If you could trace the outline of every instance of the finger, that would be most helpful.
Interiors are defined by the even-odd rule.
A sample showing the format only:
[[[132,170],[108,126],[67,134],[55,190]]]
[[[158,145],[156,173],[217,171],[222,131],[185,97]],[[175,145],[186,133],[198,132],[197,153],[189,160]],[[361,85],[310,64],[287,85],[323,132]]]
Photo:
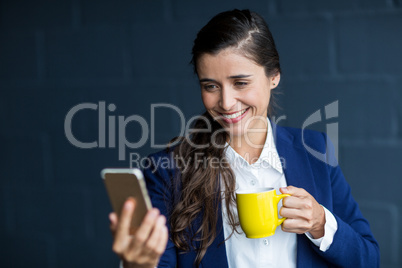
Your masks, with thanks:
[[[161,215],[158,218],[156,223],[149,238],[149,239],[146,243],[146,248],[155,253],[158,254],[156,251],[157,246],[160,242],[161,237],[163,232],[164,227],[166,223],[166,219],[165,216]]]
[[[113,212],[109,214],[110,225],[110,229],[112,233],[113,237],[114,236],[117,228],[118,221],[116,213]]]
[[[168,229],[166,225],[164,226],[163,226],[161,235],[160,244],[159,242],[156,248],[156,252],[160,254],[160,255],[164,253],[166,249],[167,244],[169,235],[168,234]]]
[[[151,232],[155,225],[159,214],[159,210],[154,208],[148,211],[143,221],[140,226],[137,230],[134,237],[131,241],[128,247],[126,248],[125,253],[126,257],[132,259],[138,259],[137,256],[141,256],[141,258],[145,257],[143,253],[147,253],[147,249],[145,248],[145,244],[148,240]]]
[[[302,219],[306,220],[306,213],[300,209],[298,209],[282,207],[279,212],[279,215],[288,219]]]
[[[280,190],[283,194],[289,194],[293,196],[300,197],[304,197],[309,196],[309,193],[302,188],[298,188],[293,186],[288,186],[286,187],[281,187]]]
[[[135,209],[135,201],[133,198],[129,198],[125,203],[122,210],[120,217],[118,221],[117,228],[115,234],[115,240],[113,245],[113,249],[117,254],[121,253],[126,249],[129,244],[131,240],[131,237],[129,233],[130,226],[133,213]]]
[[[306,233],[311,228],[311,224],[308,222],[298,219],[286,219],[283,223],[281,227],[284,232],[288,232],[300,234]]]
[[[109,219],[111,223],[112,224],[117,226],[118,218],[117,219],[117,214],[115,212],[111,212],[110,214],[109,212]]]
[[[155,234],[153,231],[153,234],[149,241],[149,246],[147,246],[147,254],[148,262],[154,263],[157,264],[162,254],[165,252],[168,240],[168,229],[166,225],[163,223],[167,220],[163,220],[155,229]]]
[[[302,203],[304,199],[299,199],[301,198],[293,196],[290,196],[283,198],[282,202],[282,206],[288,208],[301,209],[303,207]]]
[[[288,219],[292,219],[299,218],[299,217],[301,214],[299,209],[290,208],[284,207],[282,207],[279,212],[279,214],[280,216]]]
[[[132,244],[136,247],[141,246],[141,247],[146,243],[149,238],[150,234],[156,223],[158,217],[160,213],[158,209],[154,208],[147,212],[147,213],[143,221],[140,226],[137,230]]]

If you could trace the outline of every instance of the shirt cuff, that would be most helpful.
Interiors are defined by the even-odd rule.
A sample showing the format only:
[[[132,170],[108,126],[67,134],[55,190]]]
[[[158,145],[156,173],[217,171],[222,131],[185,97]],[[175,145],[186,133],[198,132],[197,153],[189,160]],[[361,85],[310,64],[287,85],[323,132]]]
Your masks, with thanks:
[[[326,221],[324,227],[324,236],[320,238],[316,239],[315,240],[309,232],[305,233],[305,234],[312,242],[314,244],[323,252],[324,252],[329,249],[333,241],[333,239],[338,227],[337,222],[335,218],[332,213],[323,206],[325,213],[325,219]]]

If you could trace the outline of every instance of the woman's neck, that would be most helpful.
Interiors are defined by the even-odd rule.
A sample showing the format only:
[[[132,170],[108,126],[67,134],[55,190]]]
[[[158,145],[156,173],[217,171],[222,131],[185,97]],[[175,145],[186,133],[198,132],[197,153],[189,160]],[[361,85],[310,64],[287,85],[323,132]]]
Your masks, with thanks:
[[[260,156],[264,146],[267,136],[267,131],[263,132],[249,133],[239,136],[234,136],[229,143],[230,146],[241,156],[250,164],[252,164],[257,161]]]

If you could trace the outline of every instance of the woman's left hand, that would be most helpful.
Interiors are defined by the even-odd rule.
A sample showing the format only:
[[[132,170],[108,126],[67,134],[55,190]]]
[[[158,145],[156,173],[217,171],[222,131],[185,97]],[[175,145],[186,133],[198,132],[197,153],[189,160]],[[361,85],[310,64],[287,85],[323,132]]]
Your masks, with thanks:
[[[309,194],[306,190],[292,186],[280,188],[280,191],[285,194],[289,194],[292,195],[282,199],[282,207],[279,213],[282,216],[287,218],[281,226],[283,231],[301,234],[309,232],[315,240],[324,236],[325,214],[324,208],[316,201],[314,197]]]

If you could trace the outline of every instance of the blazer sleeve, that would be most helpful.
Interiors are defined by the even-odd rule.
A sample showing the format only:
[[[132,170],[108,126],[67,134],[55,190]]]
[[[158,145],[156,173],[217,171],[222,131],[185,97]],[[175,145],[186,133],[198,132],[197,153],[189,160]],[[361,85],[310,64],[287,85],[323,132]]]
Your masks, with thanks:
[[[147,166],[143,170],[144,175],[148,192],[150,196],[153,207],[158,208],[163,215],[167,218],[167,225],[169,232],[169,238],[166,249],[159,262],[158,267],[176,267],[177,257],[176,248],[171,239],[170,238],[170,228],[169,213],[173,199],[172,186],[171,180],[174,175],[173,169],[174,162],[172,157],[168,153],[160,152],[155,154],[148,156]]]
[[[346,181],[339,165],[327,165],[328,175],[329,173],[332,192],[332,211],[338,224],[338,228],[334,236],[333,242],[327,251],[323,252],[314,246],[315,251],[328,261],[340,267],[363,267],[367,268],[380,266],[380,257],[378,244],[371,232],[368,221],[364,218],[360,211],[357,203],[351,195],[351,189],[349,185]],[[328,142],[326,163],[335,163],[336,161],[333,147],[326,135],[323,132],[324,140]]]

